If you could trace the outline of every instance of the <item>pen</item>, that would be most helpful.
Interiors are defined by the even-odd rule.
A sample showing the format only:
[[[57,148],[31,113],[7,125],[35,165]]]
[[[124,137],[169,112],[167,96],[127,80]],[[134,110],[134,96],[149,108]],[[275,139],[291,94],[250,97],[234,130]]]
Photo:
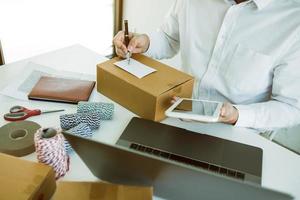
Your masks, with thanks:
[[[126,47],[128,47],[130,39],[129,41],[129,37],[128,24],[128,20],[124,20],[125,31],[124,32],[124,38]],[[131,52],[128,51],[126,55],[126,58],[128,62],[129,65],[130,63]]]

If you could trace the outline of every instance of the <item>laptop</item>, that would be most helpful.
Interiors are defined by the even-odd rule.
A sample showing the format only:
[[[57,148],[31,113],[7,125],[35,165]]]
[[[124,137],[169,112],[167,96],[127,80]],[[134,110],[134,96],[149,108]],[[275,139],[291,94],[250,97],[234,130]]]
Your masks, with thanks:
[[[131,149],[178,162],[186,165],[190,165],[212,172],[221,174],[228,177],[233,178],[252,183],[261,184],[263,151],[259,148],[231,141],[207,135],[168,125],[163,124],[156,122],[134,117],[130,122],[117,142],[117,144]]]
[[[215,200],[219,199],[270,200],[288,200],[293,199],[290,195],[261,187],[257,184],[249,181],[245,181],[240,178],[231,177],[218,173],[213,170],[207,170],[192,164],[187,164],[174,159],[170,159],[165,156],[157,156],[153,152],[151,155],[148,151],[142,151],[140,146],[136,147],[135,145],[146,145],[138,141],[132,141],[129,147],[122,146],[126,141],[123,134],[127,132],[131,126],[135,127],[139,127],[140,122],[151,123],[151,121],[145,121],[138,118],[133,118],[119,140],[119,145],[111,145],[63,132],[64,135],[77,153],[95,176],[104,181],[119,184],[149,186],[154,187],[154,194],[162,198],[179,200],[186,199],[204,199]],[[161,149],[160,155],[164,153],[170,153]],[[146,126],[142,132],[148,132]],[[155,129],[151,132],[154,133]]]

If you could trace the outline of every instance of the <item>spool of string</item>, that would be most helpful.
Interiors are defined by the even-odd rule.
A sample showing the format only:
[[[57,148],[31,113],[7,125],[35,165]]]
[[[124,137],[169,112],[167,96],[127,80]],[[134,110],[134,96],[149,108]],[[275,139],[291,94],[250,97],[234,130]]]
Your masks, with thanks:
[[[113,118],[114,108],[114,104],[110,103],[96,102],[84,102],[82,101],[78,103],[77,112],[78,113],[87,113],[96,112],[100,114],[100,119],[103,120],[110,120]]]
[[[96,112],[92,112],[90,113],[81,113],[69,114],[61,115],[60,118],[60,124],[62,129],[67,130],[68,130],[82,123],[88,124],[87,125],[91,128],[89,129],[94,130],[100,127],[101,115],[101,114]]]
[[[69,157],[65,149],[64,143],[65,139],[60,130],[51,128],[44,129],[40,128],[35,134],[34,139],[37,156],[38,161],[47,165],[52,166],[53,170],[54,170],[56,175],[56,179],[60,178],[60,177],[64,176],[69,169]]]
[[[82,123],[68,130],[67,132],[75,135],[87,138],[88,137],[92,137],[92,131],[89,126],[85,123]],[[73,150],[71,146],[67,140],[65,140],[65,148],[68,153],[72,152]]]

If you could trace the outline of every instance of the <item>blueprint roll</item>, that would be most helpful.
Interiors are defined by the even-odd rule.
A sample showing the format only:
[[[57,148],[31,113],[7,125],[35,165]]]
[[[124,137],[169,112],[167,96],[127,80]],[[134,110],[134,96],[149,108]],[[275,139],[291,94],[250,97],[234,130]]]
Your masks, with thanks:
[[[82,123],[83,123],[87,124],[90,128],[92,130],[98,129],[100,126],[101,118],[101,114],[96,112],[91,112],[93,113],[81,113],[69,114],[61,115],[60,118],[60,124],[62,129],[64,130],[68,130]]]
[[[74,127],[67,131],[66,132],[79,136],[87,138],[90,137],[92,137],[92,133],[93,133],[91,129],[88,125],[89,124],[83,123],[80,124]],[[73,150],[71,146],[67,140],[65,140],[65,148],[68,153],[71,153]]]
[[[84,102],[82,101],[78,103],[77,112],[80,113],[86,113],[95,112],[99,113],[101,117],[100,119],[103,120],[110,120],[113,118],[114,110],[114,104],[112,103],[94,102]]]

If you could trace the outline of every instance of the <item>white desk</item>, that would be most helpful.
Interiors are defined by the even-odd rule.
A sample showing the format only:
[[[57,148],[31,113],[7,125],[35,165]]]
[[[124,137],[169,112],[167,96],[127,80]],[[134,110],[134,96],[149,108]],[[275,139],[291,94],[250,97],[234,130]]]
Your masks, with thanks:
[[[263,165],[262,186],[292,194],[296,199],[300,200],[300,156],[297,155],[269,141],[258,135],[255,131],[239,128],[235,128],[222,124],[213,124],[215,125],[183,122],[175,119],[165,119],[163,123],[182,127],[193,131],[200,132],[219,137],[259,147],[264,150],[263,161]],[[75,45],[69,47],[10,64],[0,66],[0,89],[4,88],[9,80],[18,78],[20,72],[29,61],[54,68],[68,71],[83,72],[95,74],[97,66],[95,65],[107,59],[80,45]],[[94,139],[111,144],[115,143],[130,120],[135,115],[121,106],[115,103],[115,110],[114,119],[110,121],[103,121],[102,125],[93,137]],[[66,113],[72,113],[76,112],[76,105],[36,101],[21,101],[1,95],[0,96],[0,115],[2,116],[14,105],[22,105],[31,108],[49,109],[64,108]],[[65,177],[59,180],[88,181],[95,181],[97,180],[77,155],[74,152],[71,156],[71,161],[70,170]],[[59,127],[59,116],[63,113],[55,113],[46,115],[33,117],[29,119],[38,123],[44,127]],[[91,97],[90,101],[112,102],[111,100],[100,94],[94,91]],[[34,153],[23,158],[36,161],[36,156]],[[7,123],[1,116],[0,118],[0,126]]]

